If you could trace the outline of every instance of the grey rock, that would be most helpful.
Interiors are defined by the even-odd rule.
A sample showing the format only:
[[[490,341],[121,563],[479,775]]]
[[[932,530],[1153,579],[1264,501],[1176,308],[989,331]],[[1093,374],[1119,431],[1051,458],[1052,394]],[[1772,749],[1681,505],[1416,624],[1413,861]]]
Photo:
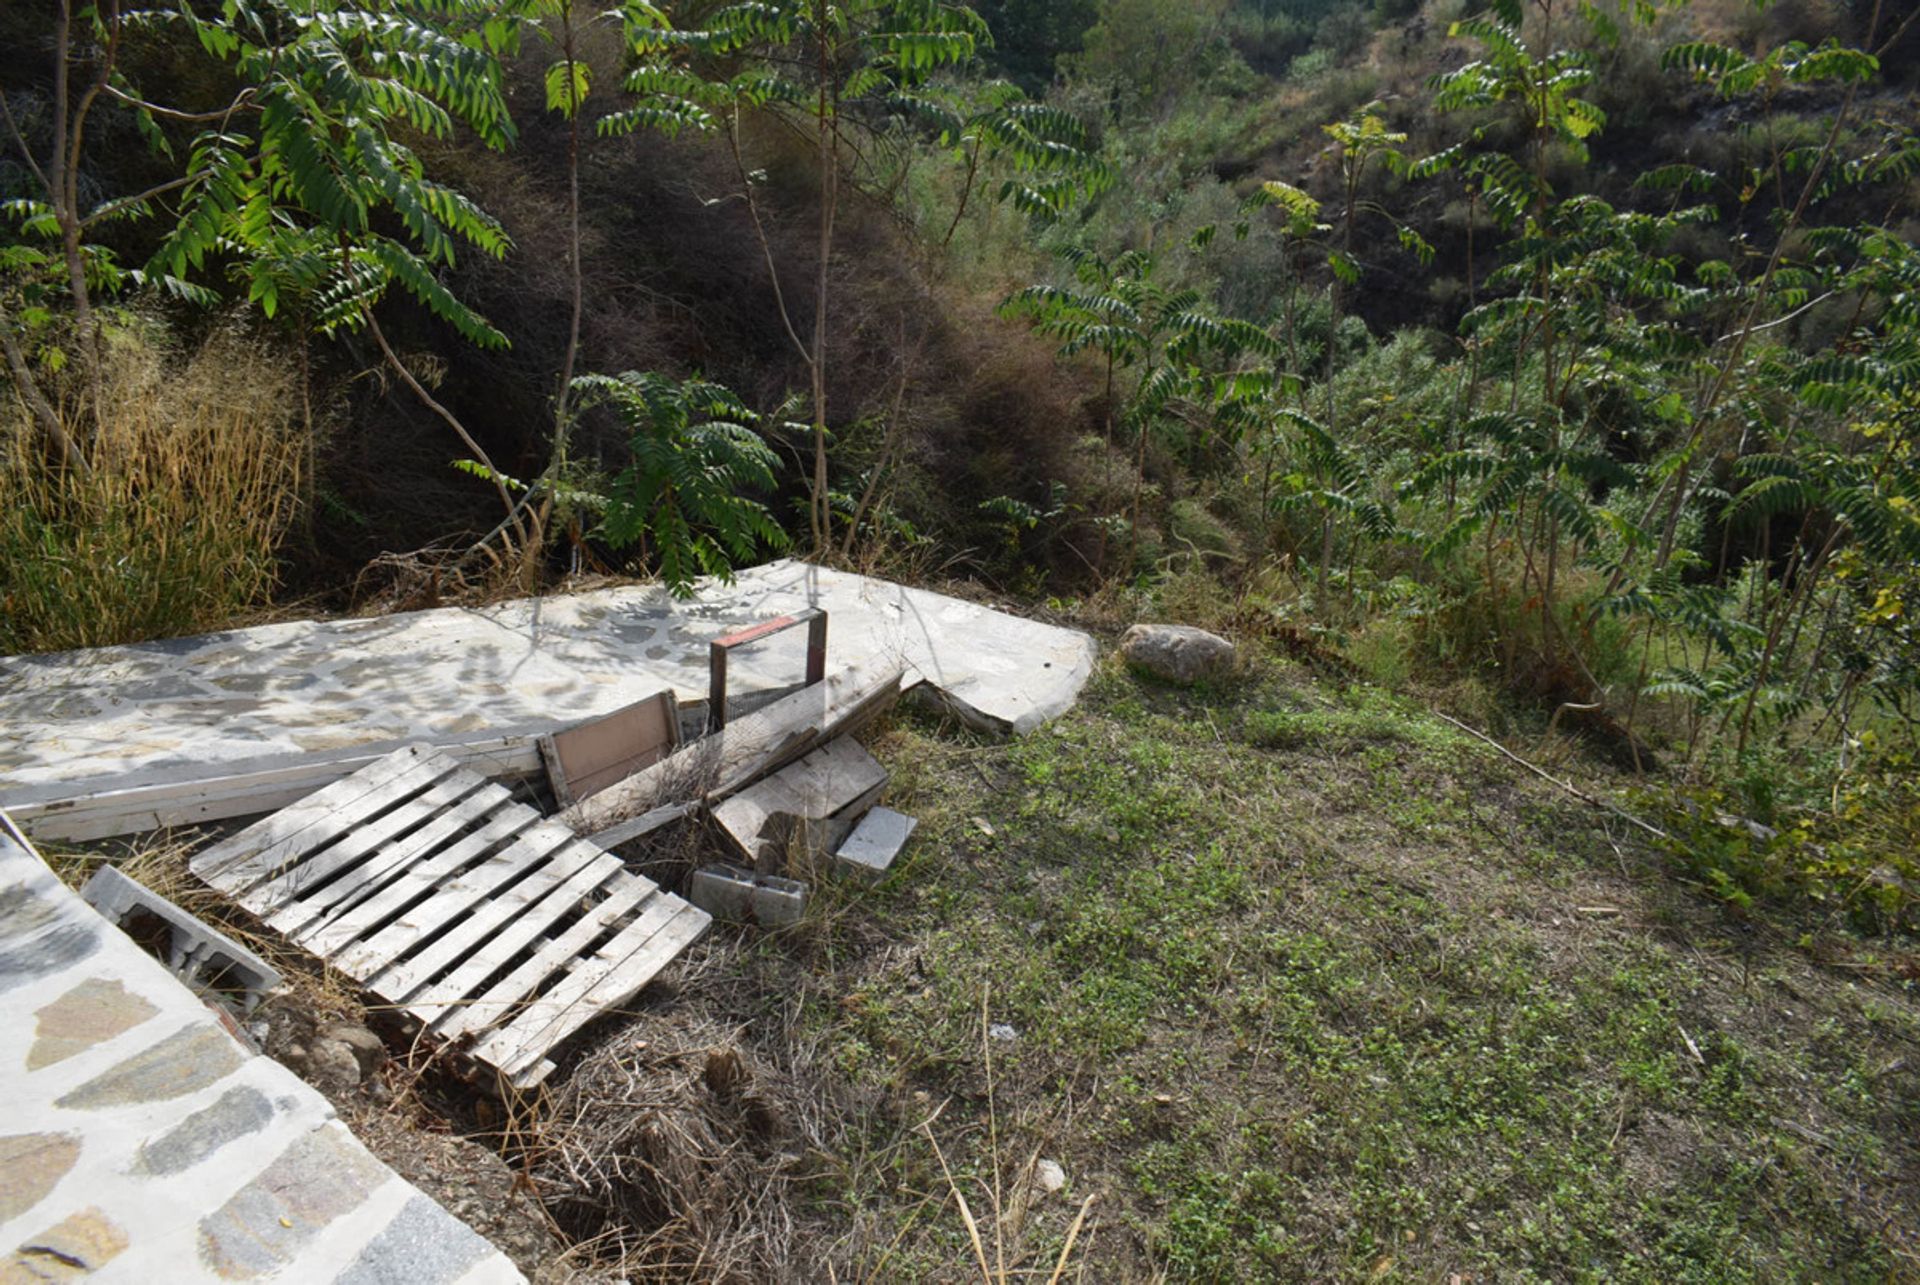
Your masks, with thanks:
[[[0,888],[0,993],[57,972],[91,955],[100,945],[94,928],[28,887]],[[0,858],[20,850],[0,833]]]
[[[344,1044],[353,1052],[363,1074],[371,1073],[386,1061],[387,1049],[381,1037],[366,1027],[351,1023],[333,1023],[319,1029],[318,1039]]]
[[[1065,1171],[1059,1163],[1050,1159],[1040,1159],[1035,1164],[1032,1176],[1032,1187],[1035,1195],[1049,1195],[1059,1192],[1065,1188],[1067,1180]]]
[[[1232,667],[1235,657],[1234,645],[1226,639],[1204,630],[1189,626],[1158,624],[1136,624],[1127,631],[1121,642],[1121,653],[1132,667],[1168,681],[1187,684],[1224,673]]]
[[[309,1048],[307,1060],[307,1079],[322,1091],[339,1092],[357,1088],[362,1078],[361,1064],[352,1047],[338,1040],[317,1037]]]
[[[199,1229],[199,1255],[203,1265],[217,1275],[233,1280],[264,1275],[290,1263],[323,1227],[363,1203],[371,1192],[389,1177],[389,1171],[355,1143],[344,1128],[334,1125],[297,1138],[275,1161],[213,1213],[202,1219]]]
[[[57,1100],[55,1106],[70,1110],[87,1110],[172,1099],[192,1093],[225,1077],[246,1059],[242,1050],[219,1026],[196,1022],[115,1066]]]
[[[494,1252],[490,1244],[423,1195],[412,1198],[382,1233],[371,1241],[347,1270],[335,1279],[335,1285],[421,1285],[458,1279],[467,1268]]]

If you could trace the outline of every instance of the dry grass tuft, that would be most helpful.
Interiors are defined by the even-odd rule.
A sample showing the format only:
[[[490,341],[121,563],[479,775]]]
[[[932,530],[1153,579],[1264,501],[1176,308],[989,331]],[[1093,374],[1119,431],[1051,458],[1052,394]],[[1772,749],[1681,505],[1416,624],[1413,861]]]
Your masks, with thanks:
[[[0,652],[49,651],[174,636],[226,625],[261,603],[277,581],[276,550],[296,512],[305,457],[294,421],[298,401],[291,371],[261,348],[221,336],[179,361],[138,331],[114,332],[103,362],[104,413],[97,422],[72,379],[56,407],[91,465],[87,473],[51,467],[35,447],[30,418],[16,397],[0,401]]]
[[[530,1149],[533,1176],[547,1208],[576,1245],[589,1244],[596,1259],[631,1280],[762,1281],[805,1277],[804,1237],[792,1211],[807,1156],[819,1147],[825,1121],[817,1094],[804,1091],[797,1075],[756,1055],[743,1028],[700,1014],[733,1010],[733,1004],[691,1007],[675,1003],[639,1016],[580,1061],[549,1099]],[[682,992],[740,986],[732,950],[717,947],[682,975]]]

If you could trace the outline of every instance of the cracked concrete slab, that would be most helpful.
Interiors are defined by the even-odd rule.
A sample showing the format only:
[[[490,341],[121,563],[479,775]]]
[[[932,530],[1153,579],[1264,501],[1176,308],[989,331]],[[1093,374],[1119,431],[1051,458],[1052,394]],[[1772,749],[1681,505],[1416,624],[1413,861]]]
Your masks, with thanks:
[[[16,733],[0,745],[0,803],[36,836],[82,839],[274,810],[404,744],[423,740],[459,747],[464,758],[494,775],[537,772],[536,735],[614,710],[669,687],[684,704],[706,697],[708,641],[746,625],[818,605],[829,612],[829,667],[897,661],[959,716],[978,726],[1023,734],[1069,708],[1091,672],[1096,650],[1089,636],[925,590],[785,559],[742,572],[732,584],[703,583],[690,600],[674,600],[657,585],[622,586],[475,608],[446,608],[366,619],[290,622],[156,643],[0,659],[0,724]],[[801,676],[803,636],[790,633],[746,649],[730,663],[730,680],[738,694],[786,688]]]

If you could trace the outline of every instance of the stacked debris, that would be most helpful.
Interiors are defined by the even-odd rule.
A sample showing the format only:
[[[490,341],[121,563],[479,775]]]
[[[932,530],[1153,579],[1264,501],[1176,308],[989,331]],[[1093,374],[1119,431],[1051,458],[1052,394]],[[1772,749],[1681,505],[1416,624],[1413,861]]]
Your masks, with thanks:
[[[707,735],[653,757],[637,772],[583,793],[572,780],[555,785],[556,798],[576,799],[560,818],[608,848],[622,848],[704,811],[733,860],[702,865],[688,881],[688,898],[714,917],[780,927],[803,916],[809,884],[834,869],[873,879],[885,874],[914,825],[898,813],[874,811],[887,784],[887,773],[851,735],[898,699],[904,676],[902,668],[868,672],[855,665],[829,677],[826,662],[827,614],[815,609],[760,624],[711,641]],[[734,649],[804,625],[808,632],[806,682],[799,690],[737,720],[728,720],[727,670]],[[561,740],[599,734],[598,723],[556,736],[556,761]]]

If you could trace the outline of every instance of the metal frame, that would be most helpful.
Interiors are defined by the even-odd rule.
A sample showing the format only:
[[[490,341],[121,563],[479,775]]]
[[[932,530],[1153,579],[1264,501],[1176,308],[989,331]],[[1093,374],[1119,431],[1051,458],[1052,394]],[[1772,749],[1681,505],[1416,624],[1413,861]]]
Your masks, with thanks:
[[[707,728],[711,732],[720,730],[726,724],[728,656],[733,649],[804,624],[808,626],[805,678],[804,685],[809,686],[822,682],[825,678],[828,616],[824,609],[815,607],[750,626],[716,638],[710,644],[710,678]]]

